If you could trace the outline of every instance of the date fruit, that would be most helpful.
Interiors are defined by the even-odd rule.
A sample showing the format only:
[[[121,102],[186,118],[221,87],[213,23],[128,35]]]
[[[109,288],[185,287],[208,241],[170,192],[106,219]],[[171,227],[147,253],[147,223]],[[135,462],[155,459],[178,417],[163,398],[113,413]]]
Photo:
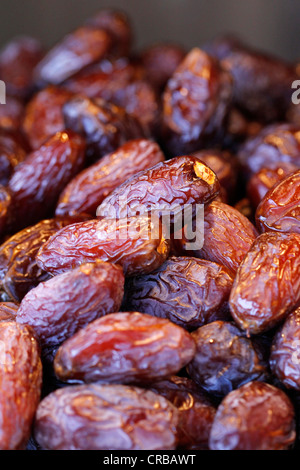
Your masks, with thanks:
[[[62,273],[79,265],[84,262],[93,262],[99,259],[121,265],[126,276],[148,273],[160,266],[168,257],[170,249],[170,242],[164,236],[160,225],[154,224],[148,216],[136,217],[138,218],[113,220],[107,219],[94,219],[73,224],[60,230],[47,241],[40,249],[37,256],[37,262],[40,267],[52,275]]]
[[[231,392],[226,396],[218,407],[211,431],[209,442],[210,450],[290,450],[296,440],[295,419],[295,413],[293,405],[287,394],[280,389],[270,384],[256,381],[252,381]]]
[[[249,334],[259,334],[278,326],[288,315],[300,305],[300,234],[294,233],[266,232],[258,236],[242,262],[237,272],[230,295],[229,303],[232,316],[238,326]]]
[[[105,384],[80,384],[58,389],[46,396],[40,403],[37,410],[34,431],[35,438],[42,448],[46,450],[171,450],[176,449],[177,439],[178,412],[176,408],[165,398],[152,391],[133,386]]]
[[[30,290],[21,301],[16,320],[20,324],[32,325],[43,348],[59,344],[90,322],[108,313],[118,311],[122,302],[124,291],[124,278],[123,271],[119,266],[99,261],[92,263],[84,263],[79,267],[40,283],[37,287]]]
[[[42,367],[38,342],[32,329],[25,325],[21,325],[13,321],[0,321],[0,381],[1,387],[0,410],[1,419],[0,430],[0,450],[24,450],[31,433],[32,426],[41,395],[42,379]]]
[[[56,354],[54,361],[54,369],[57,376],[60,380],[71,383],[75,381],[132,384],[148,384],[177,373],[191,361],[195,353],[195,344],[190,334],[179,326],[168,320],[137,312],[121,312],[119,313],[111,313],[90,323],[62,344]]]
[[[165,160],[164,155],[159,146],[156,142],[145,139],[135,139],[125,143],[115,151],[103,157],[99,161],[85,169],[70,181],[61,194],[56,209],[56,215],[62,216],[67,214],[88,213],[95,218],[97,208],[104,199],[115,189],[131,177],[140,171],[145,170]]]
[[[212,262],[191,257],[177,257],[171,256],[156,270],[146,275],[136,276],[126,279],[124,300],[122,309],[135,310],[168,319],[177,324],[187,329],[192,330],[206,323],[219,319],[230,319],[228,301],[234,278],[233,274],[225,267]]]

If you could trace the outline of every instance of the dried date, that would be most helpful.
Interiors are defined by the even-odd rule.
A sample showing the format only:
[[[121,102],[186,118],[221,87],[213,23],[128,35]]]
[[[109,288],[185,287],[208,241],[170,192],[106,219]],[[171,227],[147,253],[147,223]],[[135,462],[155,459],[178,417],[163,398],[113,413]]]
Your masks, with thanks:
[[[141,311],[159,317],[166,318],[187,329],[192,330],[204,324],[219,319],[230,319],[228,303],[229,296],[233,283],[233,274],[227,268],[212,262],[191,257],[177,257],[171,256],[156,270],[146,275],[133,277],[126,280],[123,309]]]
[[[156,381],[177,373],[191,361],[195,353],[195,342],[187,331],[168,320],[137,312],[121,312],[119,313],[111,313],[90,323],[62,344],[55,355],[54,368],[57,377],[64,382],[82,381],[87,383],[94,382],[132,384],[142,385]]]
[[[156,142],[145,139],[135,139],[126,143],[110,154],[106,155],[97,162],[81,172],[74,178],[70,182],[65,188],[60,196],[56,209],[56,215],[62,215],[78,213],[88,213],[95,217],[97,208],[104,199],[115,189],[132,176],[141,171],[151,167],[165,160],[165,156]]]
[[[280,389],[270,384],[256,381],[252,381],[231,392],[226,396],[218,407],[211,431],[209,442],[210,450],[284,450],[291,449],[296,439],[295,420],[295,413],[293,405],[289,397]]]
[[[154,392],[133,386],[104,384],[85,384],[69,386],[56,390],[47,396],[41,401],[37,410],[34,431],[35,438],[42,448],[47,450],[172,450],[176,448],[177,440],[178,411],[168,400]]]
[[[28,324],[34,329],[43,348],[59,344],[90,322],[101,316],[119,310],[124,292],[124,278],[123,271],[119,266],[100,261],[92,263],[84,263],[79,267],[40,283],[37,287],[30,290],[21,301],[17,314],[16,321],[20,324]]]
[[[8,132],[0,133],[0,185],[6,186],[14,170],[18,164],[25,160],[27,156],[27,150],[24,146],[16,136],[16,135]]]
[[[41,397],[42,377],[42,367],[39,346],[34,333],[32,329],[25,325],[21,325],[13,321],[0,321],[0,377],[1,387],[0,410],[1,415],[0,436],[0,450],[23,450],[29,439],[36,411]]]
[[[239,267],[231,290],[229,302],[232,316],[236,323],[249,334],[256,334],[265,332],[279,325],[291,311],[295,310],[300,304],[300,272],[299,268],[300,258],[300,235],[296,233],[266,232],[258,236]]]
[[[158,267],[167,259],[170,249],[170,241],[164,237],[160,224],[156,224],[147,216],[116,220],[106,219],[94,219],[73,224],[60,230],[47,241],[40,249],[37,256],[37,263],[44,270],[52,274],[62,273],[79,265],[84,262],[93,262],[100,259],[106,261],[119,264],[127,276],[150,272]]]

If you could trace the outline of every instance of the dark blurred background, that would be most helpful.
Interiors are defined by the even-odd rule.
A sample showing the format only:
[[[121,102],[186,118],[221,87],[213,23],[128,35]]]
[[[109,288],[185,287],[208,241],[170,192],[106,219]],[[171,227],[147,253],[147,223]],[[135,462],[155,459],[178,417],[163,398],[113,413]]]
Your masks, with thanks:
[[[117,8],[127,12],[131,19],[135,34],[135,47],[140,48],[150,43],[161,41],[170,41],[180,43],[188,48],[198,46],[220,33],[227,32],[236,33],[251,44],[290,60],[298,60],[300,56],[299,26],[300,20],[300,2],[296,0],[117,0],[111,1],[88,0],[0,0],[0,46],[15,35],[28,34],[41,38],[46,47],[51,46],[67,32],[80,25],[82,21],[103,7]]]

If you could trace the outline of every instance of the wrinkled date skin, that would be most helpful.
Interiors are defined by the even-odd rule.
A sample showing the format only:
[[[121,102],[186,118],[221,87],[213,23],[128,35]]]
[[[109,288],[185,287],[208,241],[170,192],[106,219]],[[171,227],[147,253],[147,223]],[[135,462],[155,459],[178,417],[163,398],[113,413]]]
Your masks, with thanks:
[[[17,132],[21,125],[23,117],[24,110],[24,106],[22,102],[18,99],[11,96],[6,96],[6,102],[5,106],[0,106],[0,129],[6,131]]]
[[[205,450],[209,450],[208,442],[211,428],[216,412],[216,407],[209,397],[200,390],[196,383],[189,378],[178,376],[173,376],[169,378],[155,383],[151,386],[151,390],[163,396],[173,404],[177,408],[179,413],[178,436],[178,449]]]
[[[288,123],[272,124],[263,128],[257,135],[246,140],[244,144],[240,148],[237,156],[242,168],[245,179],[249,180],[251,176],[263,168],[275,168],[282,163],[290,163],[300,168],[300,138],[299,127]]]
[[[267,232],[258,236],[238,269],[231,292],[229,302],[232,316],[237,324],[249,334],[257,334],[271,329],[284,320],[289,313],[297,308],[300,304],[300,235],[296,233],[283,233]]]
[[[85,142],[80,136],[71,131],[64,131],[57,133],[52,137],[42,146],[37,150],[30,153],[27,157],[14,171],[12,176],[9,181],[8,186],[12,198],[11,223],[12,230],[16,231],[33,224],[44,218],[51,217],[56,206],[60,193],[73,177],[82,170],[85,162]]]
[[[36,415],[34,434],[37,441],[43,449],[47,450],[172,450],[176,448],[176,436],[178,421],[178,411],[168,400],[154,392],[133,386],[104,384],[84,384],[64,387],[53,392],[47,396],[40,402]]]
[[[111,47],[111,37],[106,31],[88,26],[82,26],[77,29],[66,36],[56,45],[46,53],[42,60],[38,63],[34,71],[34,76],[36,83],[44,86],[48,84],[58,85],[63,83],[63,82],[89,65],[99,61],[107,55]]]
[[[31,328],[25,325],[20,325],[13,321],[0,321],[0,328],[1,355],[0,368],[0,381],[1,387],[0,410],[1,417],[0,434],[0,450],[23,450],[29,439],[37,407],[40,401],[42,381],[42,367],[38,342]]]
[[[219,319],[226,319],[230,318],[228,303],[229,296],[233,283],[233,275],[227,268],[212,262],[191,257],[176,257],[172,256],[159,268],[145,276],[134,276],[126,281],[123,309],[140,311],[159,317],[166,318],[187,329],[192,330],[206,323]]]
[[[245,332],[241,331],[233,322],[215,321],[203,326],[191,333],[195,341],[197,350],[194,357],[187,367],[187,371],[190,377],[204,390],[211,395],[219,397],[223,397],[233,390],[248,382],[255,380],[264,380],[268,377],[267,364],[263,362],[263,357],[256,351],[255,346],[249,338],[247,338]]]
[[[269,231],[288,232],[295,232],[300,234],[300,207],[299,203],[300,199],[300,171],[297,171],[288,176],[268,191],[260,203],[255,214],[257,226],[261,232]]]
[[[0,322],[13,321],[15,321],[17,312],[19,307],[20,306],[16,303],[12,302],[0,302]]]
[[[22,122],[22,129],[28,140],[32,149],[35,150],[39,149],[47,140],[58,132],[62,132],[65,128],[62,109],[64,104],[73,97],[73,93],[61,87],[55,86],[48,86],[37,92],[25,106],[24,115]]]
[[[84,262],[93,262],[100,259],[106,261],[119,264],[123,269],[126,276],[148,273],[160,266],[168,257],[170,250],[170,243],[163,235],[160,226],[152,222],[148,215],[136,218],[115,220],[105,219],[95,219],[76,223],[62,229],[50,238],[40,249],[37,256],[37,263],[45,271],[53,275],[64,272],[77,266]]]
[[[270,359],[270,367],[273,373],[286,388],[300,391],[300,379],[299,356],[300,332],[300,309],[298,309],[288,315],[282,326],[276,331],[271,348]]]
[[[215,142],[221,142],[224,137],[225,125],[230,106],[232,89],[232,80],[230,75],[220,67],[219,63],[198,48],[194,48],[189,52],[168,81],[163,94],[163,126],[162,137],[169,154],[173,156],[185,154],[196,151],[205,146],[211,147]]]
[[[226,396],[218,407],[212,427],[209,441],[211,450],[287,450],[291,448],[295,441],[296,436],[295,427],[295,414],[293,405],[289,398],[282,390],[267,383],[252,381],[231,392]]]
[[[189,242],[182,238],[172,240],[174,251],[180,254],[190,255],[206,259],[225,266],[230,270],[235,273],[258,235],[258,231],[252,222],[238,210],[231,206],[220,201],[214,201],[204,209],[204,240],[202,248],[198,250],[189,250]]]
[[[97,216],[102,217],[108,217],[112,214],[118,218],[135,216],[150,211],[154,211],[164,213],[170,215],[170,211],[174,210],[174,214],[185,205],[206,204],[212,201],[219,194],[220,188],[220,184],[216,175],[212,170],[195,157],[191,156],[179,156],[157,164],[147,170],[141,171],[126,181],[117,188],[108,196],[104,200],[97,209]]]
[[[26,293],[41,282],[50,278],[50,275],[41,269],[36,262],[36,256],[41,246],[54,234],[63,227],[69,224],[74,223],[81,218],[70,217],[60,218],[56,218],[43,220],[32,226],[24,229],[11,236],[0,245],[0,285],[2,290],[7,294],[9,298],[16,302],[20,302]]]
[[[195,353],[195,342],[187,331],[168,320],[137,312],[122,312],[109,314],[92,322],[63,343],[57,351],[54,361],[54,369],[57,376],[60,380],[70,382],[76,381],[133,384],[140,384],[151,383],[177,373],[192,360]]]
[[[43,57],[44,51],[40,42],[35,38],[23,35],[24,36],[18,36],[13,39],[4,46],[0,53],[0,79],[5,82],[7,94],[22,100],[26,100],[35,91],[34,76],[34,69]]]
[[[156,142],[145,139],[135,139],[126,143],[114,152],[105,156],[98,162],[79,173],[65,188],[60,196],[56,209],[56,215],[61,215],[81,213],[88,213],[95,217],[97,208],[110,193],[128,179],[140,171],[145,170],[165,160],[165,156]]]
[[[277,167],[271,168],[262,168],[258,172],[253,174],[249,180],[247,186],[247,196],[254,210],[256,210],[259,204],[262,200],[268,191],[288,176],[297,171],[300,168],[290,163],[280,163]]]
[[[239,38],[230,36],[221,36],[205,46],[206,51],[221,61],[222,66],[232,75],[234,81],[233,94],[233,104],[251,118],[265,123],[283,120],[286,112],[290,105],[292,92],[291,85],[297,77],[297,75],[294,65],[276,57],[251,47],[242,42]]]
[[[78,95],[66,102],[63,108],[63,115],[66,128],[70,129],[79,134],[85,139],[87,146],[86,150],[88,163],[92,163],[98,160],[105,155],[115,150],[129,140],[140,138],[144,138],[144,132],[138,120],[133,116],[128,114],[123,108],[106,101],[100,98],[91,99],[79,96]]]
[[[99,317],[108,313],[118,311],[124,294],[124,277],[122,269],[116,265],[100,261],[93,263],[84,263],[79,267],[43,282],[28,292],[22,300],[15,320],[20,324],[27,324],[33,327],[42,346],[45,347],[59,344],[72,335],[79,329]]]
[[[5,132],[0,134],[0,184],[6,186],[16,166],[23,161],[24,161],[27,156],[27,149],[23,146],[19,140],[15,135],[10,133]]]

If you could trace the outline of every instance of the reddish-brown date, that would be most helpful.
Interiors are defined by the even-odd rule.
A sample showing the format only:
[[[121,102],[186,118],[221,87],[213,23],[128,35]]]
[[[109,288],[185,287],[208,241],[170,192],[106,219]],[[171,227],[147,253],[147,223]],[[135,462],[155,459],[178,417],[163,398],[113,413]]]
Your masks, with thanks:
[[[42,367],[39,346],[34,333],[30,327],[18,324],[14,321],[0,321],[0,343],[1,347],[0,356],[0,380],[1,386],[0,409],[1,416],[0,433],[0,450],[23,450],[29,440],[36,410],[40,400],[42,383]]]
[[[64,342],[57,351],[54,361],[54,369],[57,376],[62,381],[71,382],[75,381],[132,384],[148,384],[177,373],[193,359],[195,352],[195,344],[190,334],[179,326],[168,320],[137,312],[121,312],[119,313],[111,313],[90,323]]]
[[[197,329],[191,333],[196,345],[196,353],[193,359],[187,366],[187,371],[190,377],[206,392],[210,395],[219,397],[223,397],[233,390],[248,382],[255,380],[265,380],[268,376],[267,364],[260,353],[255,347],[250,338],[232,322],[226,321],[214,321]]]
[[[258,235],[258,231],[252,222],[237,209],[225,203],[216,200],[211,202],[204,210],[204,240],[202,248],[195,250],[189,250],[189,241],[186,241],[184,237],[172,240],[173,250],[179,254],[184,254],[206,259],[220,264],[225,266],[233,272],[236,272],[239,266]]]
[[[24,161],[27,156],[27,150],[20,141],[15,134],[12,134],[8,132],[4,132],[0,134],[0,184],[6,186],[16,166],[23,161]]]
[[[73,177],[82,170],[85,162],[85,143],[83,138],[71,131],[56,132],[56,134],[37,150],[30,153],[23,162],[16,167],[8,184],[12,199],[12,205],[10,225],[16,231],[33,224],[44,218],[51,217],[57,203],[60,193]]]
[[[248,180],[254,174],[263,168],[270,168],[274,169],[283,163],[290,163],[300,168],[300,136],[299,127],[288,123],[277,123],[263,127],[261,131],[254,137],[248,138],[240,148],[237,155],[239,161],[245,178]]]
[[[300,304],[300,234],[294,233],[266,232],[259,235],[241,263],[234,281],[229,300],[231,313],[236,323],[249,334],[257,334],[267,331],[281,323],[291,311],[295,310]]]
[[[24,115],[22,123],[22,129],[28,140],[32,149],[36,150],[42,146],[47,140],[58,132],[64,131],[65,127],[62,110],[63,106],[73,95],[71,92],[61,87],[55,86],[48,86],[37,92],[25,106]]]
[[[128,310],[135,310],[143,312],[159,317],[166,318],[187,329],[192,330],[206,323],[219,319],[230,319],[228,303],[229,296],[233,283],[233,274],[227,268],[212,262],[191,257],[173,257],[168,258],[162,266],[149,274],[141,276],[135,276],[126,280],[125,294],[122,308]]]
[[[0,183],[0,241],[2,241],[3,237],[7,235],[7,223],[9,222],[11,211],[11,197],[10,193],[4,185],[3,187]]]
[[[130,115],[122,108],[100,98],[91,99],[80,96],[76,96],[66,102],[63,108],[63,112],[65,127],[81,135],[85,139],[87,146],[86,152],[88,163],[92,163],[107,154],[114,151],[129,140],[140,138],[144,138],[144,132],[139,122],[134,116]]]
[[[179,415],[179,422],[177,427],[178,439],[178,443],[177,447],[181,449],[204,450],[208,450],[208,442],[211,428],[216,412],[216,406],[208,396],[200,390],[197,384],[189,378],[182,376],[172,376],[169,378],[155,383],[151,386],[151,390],[163,396],[173,404],[178,409]]]
[[[11,302],[0,302],[0,322],[13,321],[15,321],[17,312],[19,307],[17,303]]]
[[[97,215],[103,217],[108,217],[112,214],[117,217],[129,217],[144,213],[148,211],[154,211],[169,214],[173,211],[175,213],[185,205],[205,204],[210,202],[219,194],[220,188],[220,184],[217,177],[214,172],[197,158],[193,156],[180,156],[157,164],[149,169],[140,172],[130,178],[118,187],[108,196],[104,200],[97,210]]]
[[[68,34],[58,43],[53,48],[49,50],[37,65],[34,71],[34,77],[36,82],[40,85],[52,84],[57,85],[61,84],[66,80],[86,67],[100,60],[106,56],[110,50],[112,41],[110,35],[105,30],[86,26],[82,26]]]
[[[125,12],[114,9],[103,9],[86,20],[85,24],[88,26],[105,30],[110,36],[112,43],[110,51],[110,55],[123,57],[128,56],[131,50],[133,39],[133,32],[131,23],[129,17]]]
[[[6,96],[6,101],[5,106],[0,106],[0,127],[1,131],[7,131],[18,132],[22,122],[24,110],[24,105],[20,100],[15,98],[11,96]]]
[[[296,439],[295,418],[295,413],[293,405],[290,399],[284,391],[270,384],[257,381],[252,381],[231,392],[226,396],[218,407],[212,427],[209,442],[210,450],[287,450],[291,449]]]
[[[99,261],[92,263],[84,263],[79,267],[45,281],[29,291],[22,300],[15,320],[20,324],[28,324],[34,328],[42,347],[46,347],[59,344],[90,322],[108,313],[118,311],[121,304],[124,292],[124,278],[123,271],[119,266]]]
[[[216,143],[220,143],[224,136],[225,125],[231,101],[232,81],[230,74],[221,68],[218,62],[198,48],[193,48],[182,61],[168,81],[163,94],[163,124],[162,137],[168,152],[173,156],[186,154],[198,150],[204,146],[212,147]]]
[[[95,217],[97,208],[104,199],[115,189],[132,176],[141,171],[151,167],[165,160],[165,156],[156,142],[145,139],[135,139],[125,143],[115,151],[103,157],[97,162],[81,172],[74,178],[70,182],[65,188],[60,196],[56,209],[56,215],[60,215],[82,213],[88,213]]]
[[[300,356],[299,352],[300,340],[300,308],[299,308],[293,312],[291,312],[281,326],[276,331],[272,344],[270,354],[270,367],[272,372],[277,378],[287,389],[300,390]]]
[[[259,204],[262,200],[268,191],[292,173],[296,172],[300,168],[290,163],[282,163],[277,166],[273,168],[261,168],[258,172],[253,174],[250,178],[247,185],[247,196],[254,210],[256,210]]]
[[[5,82],[7,94],[14,97],[24,100],[28,99],[35,90],[34,79],[34,70],[39,61],[43,58],[44,52],[42,45],[38,39],[26,35],[22,35],[14,38],[3,47],[0,53],[0,79]]]
[[[154,392],[130,385],[94,384],[82,384],[70,386],[55,390],[41,401],[37,410],[34,431],[35,438],[42,448],[46,450],[172,450],[176,448],[177,440],[178,411],[168,400]]]
[[[261,232],[269,231],[288,232],[293,232],[300,233],[300,207],[299,203],[300,199],[300,171],[298,170],[285,178],[268,191],[265,195],[257,208],[255,216],[257,226]]]
[[[65,226],[79,221],[81,217],[65,217],[61,218],[45,219],[32,226],[25,228],[6,239],[0,246],[0,287],[7,295],[11,299],[16,302],[20,302],[27,292],[51,276],[41,269],[36,262],[36,256],[41,246],[54,234],[60,229]]]
[[[280,121],[284,119],[286,111],[290,105],[292,92],[291,87],[293,81],[297,79],[297,75],[294,65],[279,57],[253,47],[240,40],[240,38],[231,36],[219,36],[204,47],[207,52],[221,61],[222,66],[232,75],[234,83],[233,90],[233,102],[236,107],[241,110],[252,119],[256,119],[264,123]]]
[[[162,92],[168,81],[170,79],[177,68],[184,59],[187,53],[187,52],[183,46],[177,44],[167,43],[158,43],[150,46],[141,51],[140,58],[141,63],[144,68],[147,78],[159,92]]]
[[[41,248],[37,256],[37,262],[40,267],[51,274],[58,274],[75,267],[84,262],[93,262],[99,259],[119,264],[123,269],[126,276],[148,273],[160,266],[168,257],[170,249],[169,240],[164,237],[160,225],[155,224],[147,215],[142,217],[115,220],[107,219],[93,219],[89,221],[79,222],[63,228],[49,239]]]

